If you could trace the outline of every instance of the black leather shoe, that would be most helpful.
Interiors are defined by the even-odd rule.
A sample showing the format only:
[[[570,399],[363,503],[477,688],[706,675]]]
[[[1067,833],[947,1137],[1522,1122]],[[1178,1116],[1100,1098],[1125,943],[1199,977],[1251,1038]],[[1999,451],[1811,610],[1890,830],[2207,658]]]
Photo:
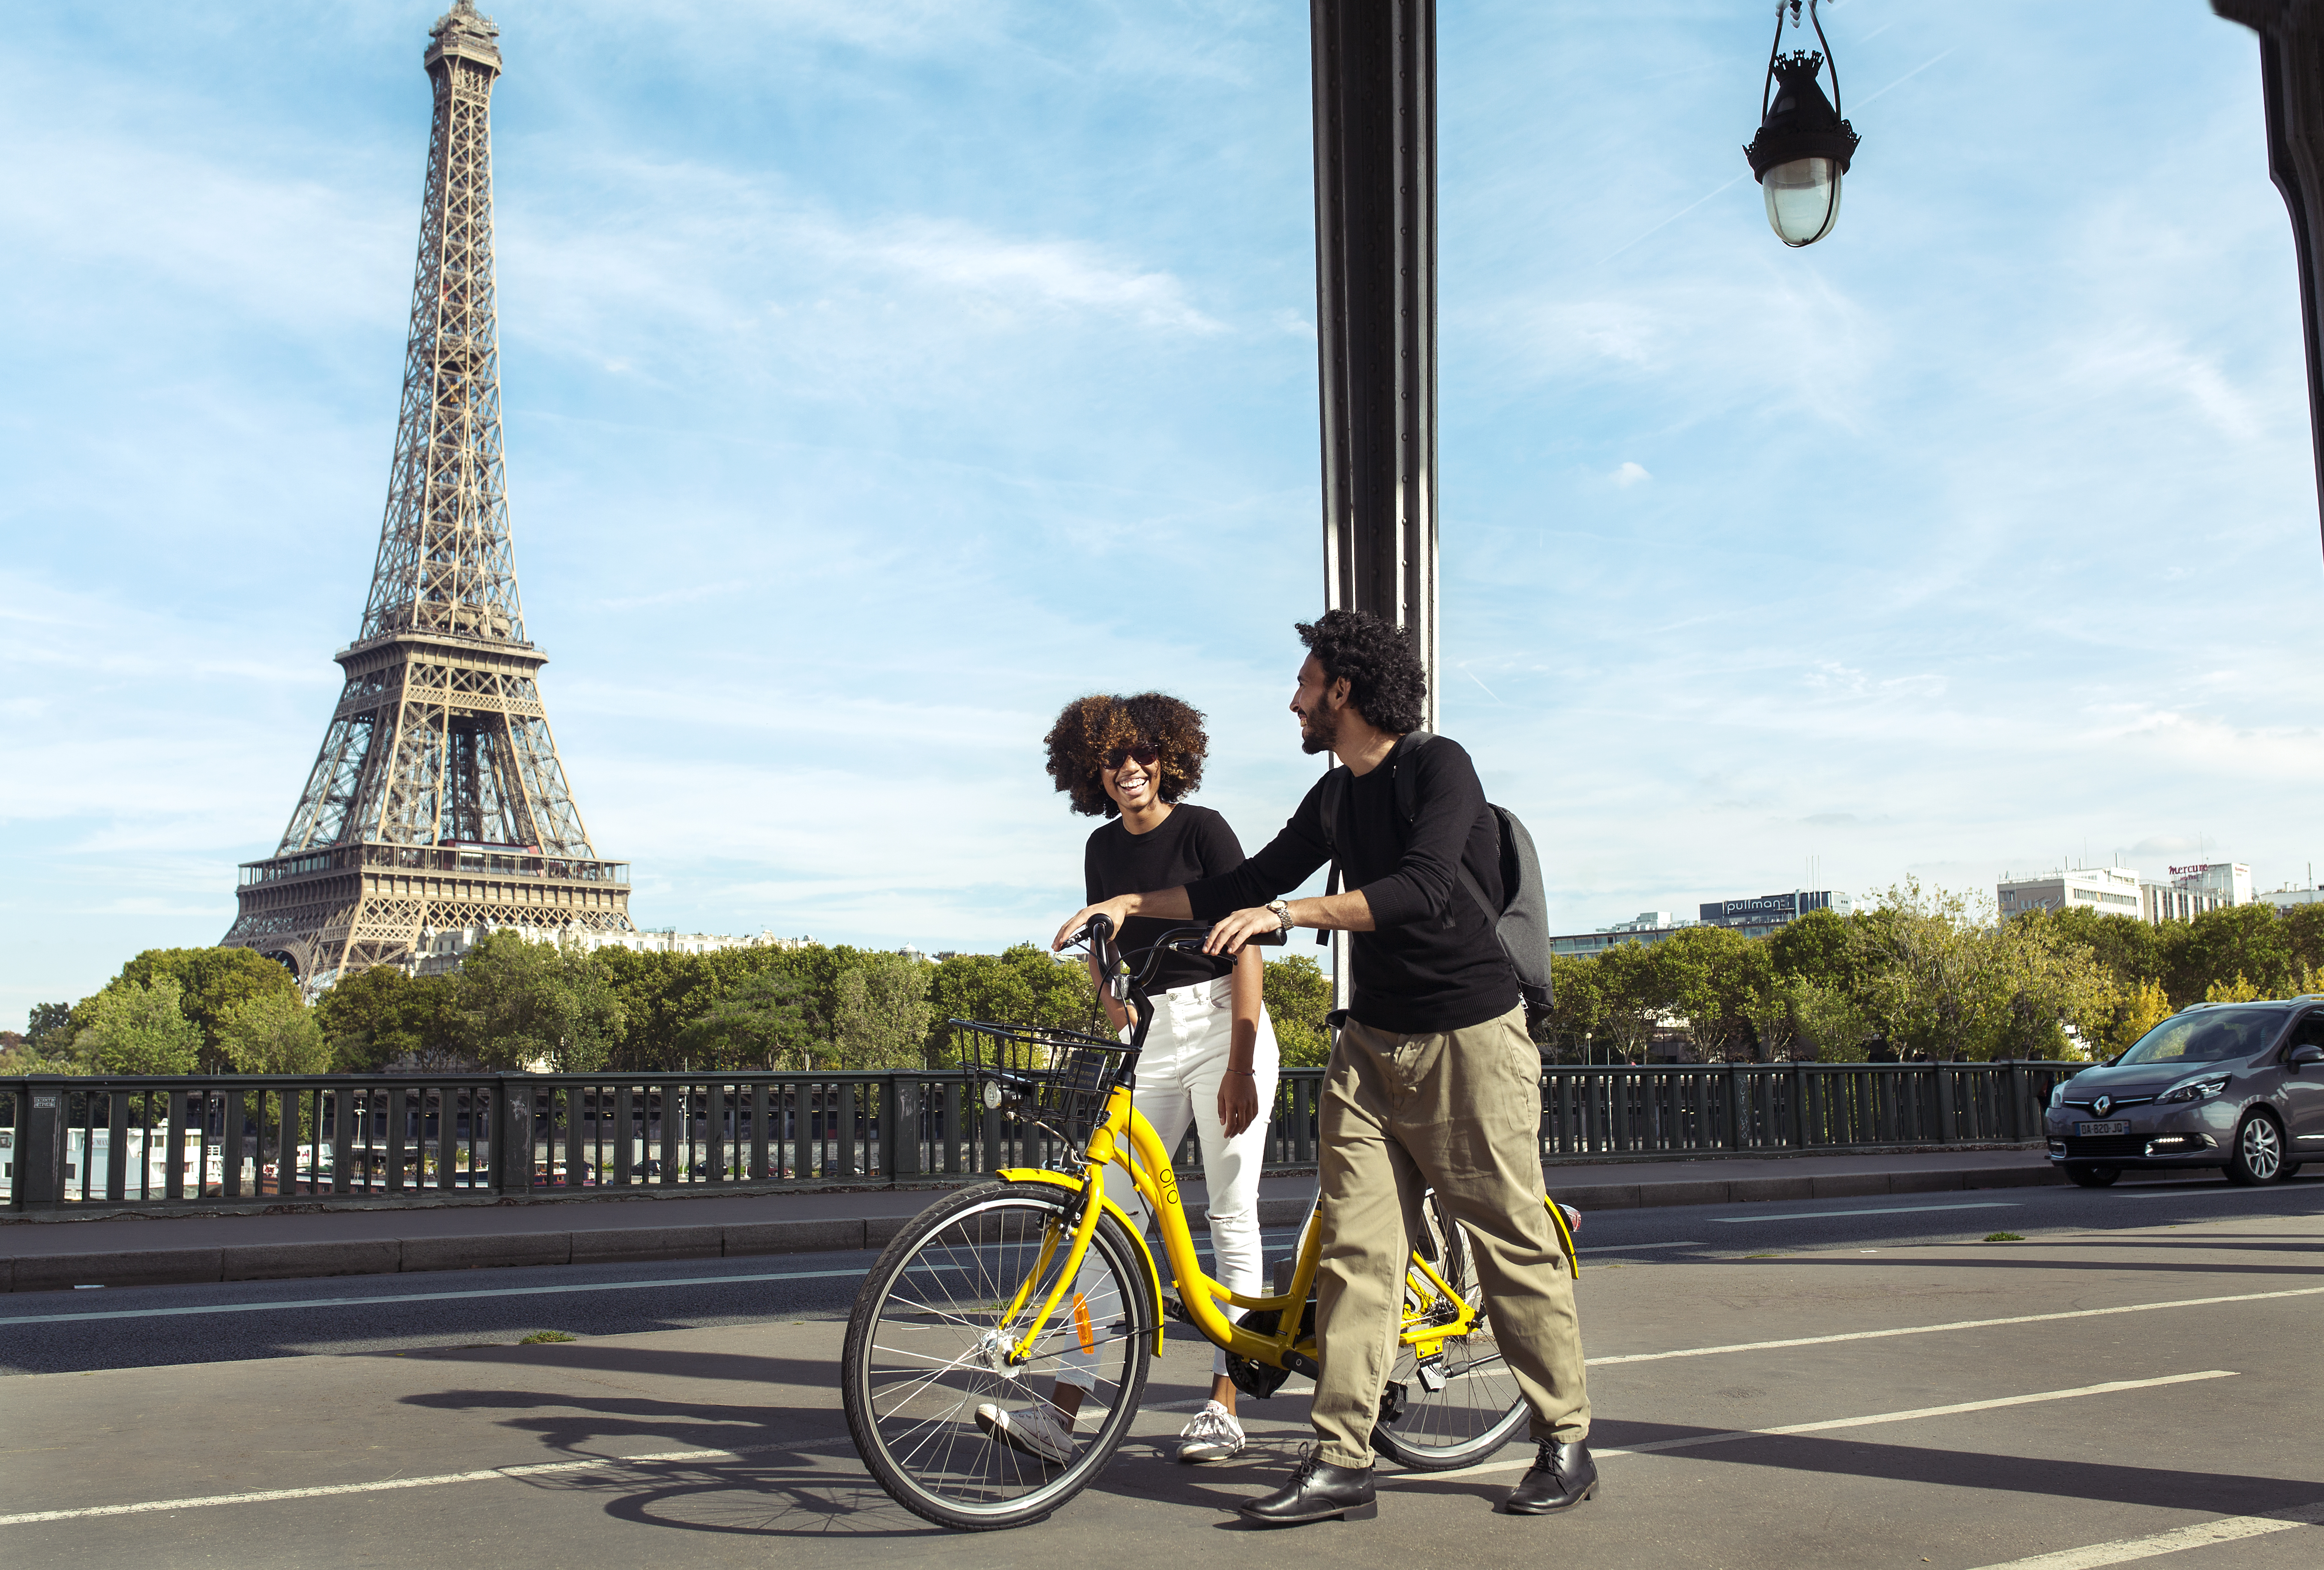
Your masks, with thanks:
[[[1327,1464],[1311,1455],[1301,1462],[1286,1483],[1274,1492],[1240,1506],[1240,1513],[1250,1521],[1268,1525],[1299,1524],[1331,1519],[1368,1519],[1377,1517],[1372,1467],[1352,1468]]]
[[[1536,1464],[1504,1500],[1503,1508],[1510,1513],[1535,1514],[1553,1513],[1571,1508],[1589,1499],[1598,1484],[1598,1472],[1585,1440],[1567,1443],[1539,1442]]]

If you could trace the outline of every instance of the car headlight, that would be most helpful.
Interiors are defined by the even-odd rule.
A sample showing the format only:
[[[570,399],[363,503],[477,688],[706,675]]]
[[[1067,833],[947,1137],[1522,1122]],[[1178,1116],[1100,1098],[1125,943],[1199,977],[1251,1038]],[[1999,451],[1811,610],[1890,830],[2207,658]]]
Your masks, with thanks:
[[[2053,1087],[2049,1098],[2049,1106],[2053,1109],[2061,1107],[2064,1104],[2066,1082],[2061,1082]]]
[[[2157,1098],[2161,1104],[2180,1104],[2195,1102],[2222,1093],[2228,1084],[2230,1076],[2222,1075],[2205,1078],[2177,1086]]]

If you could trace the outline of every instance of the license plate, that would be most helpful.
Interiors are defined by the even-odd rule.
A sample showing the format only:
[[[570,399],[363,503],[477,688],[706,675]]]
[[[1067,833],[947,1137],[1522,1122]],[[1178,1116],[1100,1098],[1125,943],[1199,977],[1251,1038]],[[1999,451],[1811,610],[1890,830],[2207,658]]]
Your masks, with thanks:
[[[2084,1122],[2074,1124],[2074,1131],[2077,1136],[2084,1137],[2125,1134],[2131,1131],[2128,1121],[2117,1120],[2103,1122]]]

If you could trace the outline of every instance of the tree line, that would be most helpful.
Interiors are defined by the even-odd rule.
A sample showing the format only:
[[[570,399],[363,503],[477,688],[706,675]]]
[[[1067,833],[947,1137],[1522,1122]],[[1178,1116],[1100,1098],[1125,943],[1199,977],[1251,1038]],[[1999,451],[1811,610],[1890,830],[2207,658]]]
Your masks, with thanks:
[[[1653,946],[1626,944],[1588,959],[1554,958],[1554,1012],[1536,1038],[1560,1061],[1637,1061],[1660,1039],[1702,1061],[1893,1058],[1960,1060],[2105,1057],[2125,1049],[2164,1018],[2190,1003],[2324,993],[2324,905],[2300,906],[2286,917],[2262,902],[2155,924],[2086,909],[2034,911],[2001,922],[1982,900],[1905,881],[1848,916],[1816,910],[1756,940],[1716,926],[1687,928]]]
[[[963,1018],[1111,1033],[1084,964],[1024,943],[998,955],[956,955],[939,961],[835,945],[676,954],[530,942],[505,930],[485,935],[451,974],[415,976],[392,966],[374,967],[331,984],[309,1006],[289,970],[244,948],[152,949],[136,956],[97,993],[75,1003],[36,1004],[23,1033],[0,1033],[0,1073],[140,1074],[504,1071],[881,1070],[951,1066],[960,1047],[946,1020]],[[1313,959],[1296,955],[1268,965],[1265,993],[1287,1063],[1323,1062],[1330,984]]]
[[[245,948],[148,949],[90,998],[34,1006],[25,1033],[0,1032],[0,1073],[143,1074],[497,1071],[873,1070],[946,1067],[957,1060],[953,1017],[1107,1032],[1085,965],[1030,945],[937,960],[836,945],[673,954],[530,942],[502,931],[480,939],[452,974],[414,976],[384,965],[346,978],[309,1004],[289,971]],[[1642,1061],[1658,1041],[1700,1061],[2108,1057],[2188,1003],[2324,993],[2324,904],[2281,916],[2263,902],[2158,924],[2075,908],[1996,920],[1988,904],[1907,881],[1847,917],[1816,910],[1760,939],[1715,927],[1688,928],[1653,946],[1626,942],[1596,957],[1554,959],[1554,1008],[1534,1030],[1545,1057],[1565,1062]],[[1267,964],[1265,995],[1286,1066],[1323,1063],[1331,983],[1311,957],[1295,954]]]

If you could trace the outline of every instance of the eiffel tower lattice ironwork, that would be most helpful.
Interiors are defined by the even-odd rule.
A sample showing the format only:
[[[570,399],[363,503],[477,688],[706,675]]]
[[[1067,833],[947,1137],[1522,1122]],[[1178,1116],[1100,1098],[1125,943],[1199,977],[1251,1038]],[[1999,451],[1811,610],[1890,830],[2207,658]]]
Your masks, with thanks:
[[[546,658],[525,636],[510,533],[502,442],[490,175],[489,98],[503,65],[493,24],[460,0],[432,29],[423,64],[433,84],[434,110],[410,335],[390,490],[373,579],[357,641],[337,654],[346,681],[306,788],[273,856],[242,866],[238,918],[222,942],[278,956],[311,984],[382,963],[417,965],[431,934],[490,926],[580,932],[631,930],[627,865],[598,859],[586,833],[552,738],[536,681]]]

